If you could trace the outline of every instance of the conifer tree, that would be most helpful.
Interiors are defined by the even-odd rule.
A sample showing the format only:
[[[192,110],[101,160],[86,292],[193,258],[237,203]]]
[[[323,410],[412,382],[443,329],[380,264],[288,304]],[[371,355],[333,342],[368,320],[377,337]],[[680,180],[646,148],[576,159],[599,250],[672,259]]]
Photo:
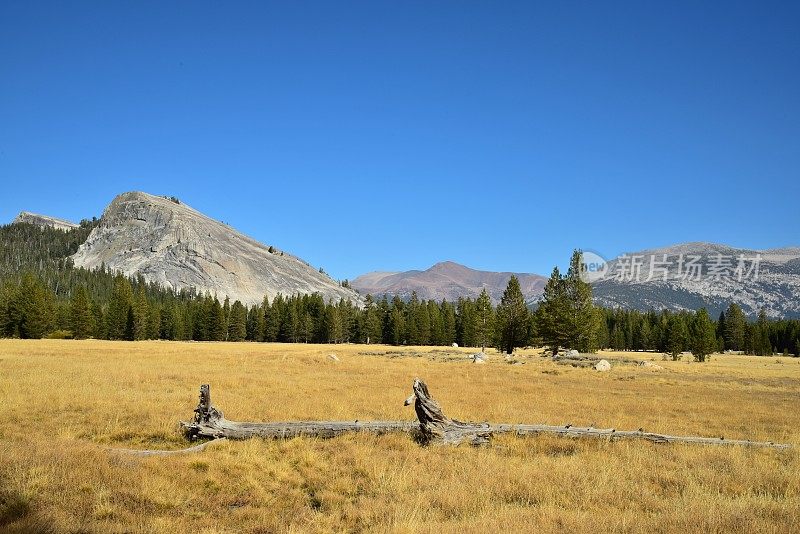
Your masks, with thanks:
[[[725,334],[726,322],[725,313],[723,309],[720,313],[717,320],[715,332],[717,340],[717,350],[722,353],[725,349]]]
[[[223,309],[216,297],[213,297],[208,318],[208,339],[212,341],[224,341],[227,334],[227,327],[225,323],[225,317]]]
[[[70,318],[72,335],[76,339],[85,339],[92,335],[94,328],[94,318],[92,312],[87,290],[84,286],[78,286],[73,291],[70,306]]]
[[[745,339],[747,320],[741,308],[735,303],[731,303],[728,308],[725,317],[724,331],[723,332],[725,349],[737,351],[745,350]]]
[[[753,343],[755,355],[762,356],[770,356],[773,354],[773,350],[769,334],[769,324],[765,310],[762,308],[759,312],[757,321],[753,330]]]
[[[363,340],[367,343],[380,343],[382,335],[381,333],[382,327],[378,308],[371,295],[367,295],[365,299],[364,318],[364,331]]]
[[[105,319],[101,305],[91,300],[92,328],[91,337],[98,339],[103,339],[106,337],[104,328],[105,326]]]
[[[598,315],[592,303],[592,290],[590,285],[581,278],[583,259],[582,251],[576,249],[572,254],[568,271],[565,282],[565,290],[568,306],[567,317],[568,321],[567,328],[569,346],[581,352],[592,352],[596,350],[598,323]],[[631,334],[632,339],[632,324],[630,324]]]
[[[237,299],[230,308],[230,318],[227,337],[229,341],[244,341],[247,335],[247,311],[244,305]]]
[[[569,319],[567,315],[569,307],[565,282],[557,266],[555,266],[546,284],[536,314],[536,322],[539,335],[544,343],[552,352],[554,356],[558,353],[559,348],[567,346],[570,338],[568,327]]]
[[[24,339],[35,339],[43,337],[51,329],[53,308],[52,304],[53,298],[52,294],[44,285],[38,277],[30,273],[23,275],[14,306],[17,312],[19,336]]]
[[[496,320],[498,340],[498,348],[509,354],[513,353],[514,348],[523,346],[527,340],[527,328],[529,312],[524,299],[517,276],[512,275],[504,292],[496,313]]]
[[[388,325],[389,323],[389,342],[395,345],[401,345],[405,343],[406,328],[405,327],[405,319],[402,301],[396,295],[392,301],[391,312],[390,310]]]
[[[142,285],[139,285],[136,292],[132,309],[133,311],[133,332],[132,339],[137,340],[143,340],[148,338],[148,326],[149,312],[147,299]]]
[[[441,303],[442,313],[444,344],[449,345],[456,341],[456,322],[455,307],[450,303],[445,300]]]
[[[674,361],[677,361],[687,344],[688,334],[688,330],[686,324],[681,315],[675,314],[671,317],[669,325],[667,348]]]
[[[494,311],[489,294],[484,286],[475,304],[476,322],[476,333],[478,341],[481,347],[481,351],[485,352],[487,344],[492,341],[494,333],[494,321],[495,323]]]
[[[702,308],[696,312],[693,323],[691,349],[695,360],[699,362],[705,362],[708,355],[714,351],[717,345],[714,325],[709,316],[705,308]]]
[[[121,274],[117,274],[114,279],[112,292],[110,298],[108,312],[106,316],[106,330],[109,339],[126,339],[129,315],[133,304],[133,291],[129,280]]]
[[[433,300],[428,300],[427,307],[428,315],[430,319],[430,334],[429,343],[433,345],[446,345],[450,343],[446,341],[444,334],[444,323],[440,305]]]

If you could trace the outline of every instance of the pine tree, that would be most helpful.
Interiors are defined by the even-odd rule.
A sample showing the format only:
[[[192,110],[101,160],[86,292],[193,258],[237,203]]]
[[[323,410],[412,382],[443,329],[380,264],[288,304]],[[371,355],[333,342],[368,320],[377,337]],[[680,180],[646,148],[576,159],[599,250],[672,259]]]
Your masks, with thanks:
[[[87,291],[85,286],[78,286],[73,291],[70,306],[70,318],[72,335],[76,339],[85,339],[92,335],[94,328],[94,319]]]
[[[405,327],[405,319],[402,301],[396,295],[392,301],[392,306],[389,314],[388,329],[388,338],[389,342],[395,345],[401,345],[405,343],[406,328]]]
[[[156,303],[149,303],[148,306],[147,333],[147,339],[159,339],[160,335],[160,329],[162,308],[160,304]]]
[[[110,298],[108,312],[106,316],[106,328],[108,339],[126,339],[129,311],[130,313],[133,303],[133,291],[129,280],[121,274],[117,274],[114,279],[112,292]]]
[[[674,361],[677,361],[687,344],[688,336],[688,330],[685,322],[680,314],[673,314],[670,320],[668,334],[667,348]]]
[[[132,309],[133,311],[133,333],[132,338],[135,340],[143,340],[148,338],[148,326],[149,312],[147,299],[143,288],[141,285],[137,288]]]
[[[753,336],[754,354],[760,356],[770,356],[773,354],[773,350],[769,334],[769,324],[765,310],[762,308],[759,312],[757,321],[753,330]]]
[[[728,308],[725,317],[724,331],[723,332],[725,349],[737,351],[741,351],[745,350],[745,339],[747,320],[741,308],[735,303],[731,303]]]
[[[509,354],[513,352],[514,348],[524,346],[527,339],[527,328],[529,312],[524,299],[517,276],[512,275],[504,292],[496,312],[496,320],[499,348]]]
[[[413,312],[414,316],[414,323],[416,327],[416,338],[410,341],[414,345],[426,346],[430,344],[430,335],[431,331],[430,318],[428,311],[427,304],[423,302],[418,303]]]
[[[264,340],[270,342],[277,341],[280,329],[280,322],[283,306],[283,298],[281,294],[277,294],[272,303],[273,304],[264,306]]]
[[[649,348],[651,340],[650,341],[651,331],[649,322],[646,317],[644,317],[638,322],[635,334],[635,340],[634,347],[638,350],[646,350]]]
[[[412,295],[404,309],[405,313],[405,327],[407,340],[410,345],[420,345],[420,337],[418,321],[419,318],[418,309],[420,305],[418,296],[416,291],[412,291]]]
[[[326,343],[340,343],[343,338],[341,316],[337,307],[330,303],[325,307],[324,324],[324,328],[326,335]]]
[[[379,314],[378,306],[375,304],[371,295],[367,295],[365,299],[364,318],[364,331],[363,340],[367,343],[380,343],[382,335],[381,332],[382,326]]]
[[[105,332],[105,317],[101,305],[93,301],[91,303],[92,325],[93,326],[91,336],[97,339],[103,339],[106,337]]]
[[[481,352],[485,352],[487,344],[492,341],[494,333],[494,324],[495,320],[494,311],[489,294],[484,286],[475,304],[476,320],[476,329],[477,339],[481,347]]]
[[[51,329],[53,309],[53,295],[44,285],[38,277],[30,273],[26,273],[23,277],[13,305],[17,315],[19,336],[24,339],[35,339],[43,337]]]
[[[456,314],[457,341],[460,346],[471,347],[478,345],[477,330],[477,316],[475,312],[475,304],[470,298],[459,298],[457,305]]]
[[[716,328],[715,332],[717,340],[718,351],[722,353],[725,349],[725,335],[726,321],[725,314],[724,310],[721,311],[716,324]]]
[[[691,349],[695,360],[699,362],[705,362],[708,355],[714,351],[717,345],[714,325],[709,316],[705,308],[702,308],[696,312],[693,323],[691,345]]]
[[[429,342],[433,345],[448,345],[444,335],[444,323],[440,305],[433,300],[429,300],[427,304],[427,309],[430,320],[430,337]]]
[[[441,304],[442,312],[444,344],[449,345],[456,341],[456,320],[455,307],[450,303],[445,300]]]
[[[225,339],[227,340],[229,335],[230,327],[230,320],[231,306],[229,297],[226,295],[222,308],[223,314],[223,324],[225,331]]]
[[[569,320],[567,316],[569,306],[567,298],[566,285],[558,267],[554,267],[550,277],[544,289],[543,294],[536,313],[536,322],[539,336],[545,345],[549,348],[555,356],[558,352],[559,348],[567,346],[570,338],[568,328]]]
[[[227,334],[227,327],[225,323],[225,317],[223,309],[218,300],[214,297],[211,304],[210,312],[208,316],[208,339],[212,341],[224,341]]]
[[[565,281],[565,290],[568,306],[567,319],[568,345],[581,352],[594,352],[597,347],[597,334],[599,318],[592,302],[592,290],[590,285],[581,278],[583,259],[582,251],[576,249],[572,255],[567,275]],[[633,338],[632,324],[628,323],[631,330],[630,338]],[[632,340],[628,345],[632,347]]]
[[[227,337],[229,341],[244,341],[247,335],[247,310],[243,304],[237,299],[230,308],[230,319],[228,327],[228,333]]]

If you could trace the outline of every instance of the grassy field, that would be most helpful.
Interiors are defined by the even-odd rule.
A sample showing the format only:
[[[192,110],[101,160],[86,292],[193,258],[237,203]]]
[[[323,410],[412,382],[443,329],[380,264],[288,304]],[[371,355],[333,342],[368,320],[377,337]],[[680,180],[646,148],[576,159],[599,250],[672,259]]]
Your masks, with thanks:
[[[524,365],[511,365],[491,350],[488,365],[475,365],[462,358],[470,349],[411,347],[200,343],[1,340],[0,351],[0,532],[304,532],[308,531],[473,532],[497,531],[800,532],[800,359],[714,355],[709,363],[664,362],[655,354],[603,353],[616,366],[608,373],[559,365],[531,350],[516,357]],[[191,419],[200,383],[211,383],[213,401],[231,420],[354,419],[414,419],[413,410],[402,406],[415,376],[424,379],[449,416],[464,420],[582,425],[788,442],[797,446],[789,451],[543,437],[533,438],[497,437],[491,447],[420,447],[406,435],[351,435],[329,440],[219,442],[199,453],[142,459],[109,452],[108,447],[177,449],[185,446],[177,421]],[[651,370],[620,362],[621,358],[656,359],[663,370]],[[327,359],[334,352],[341,361]]]

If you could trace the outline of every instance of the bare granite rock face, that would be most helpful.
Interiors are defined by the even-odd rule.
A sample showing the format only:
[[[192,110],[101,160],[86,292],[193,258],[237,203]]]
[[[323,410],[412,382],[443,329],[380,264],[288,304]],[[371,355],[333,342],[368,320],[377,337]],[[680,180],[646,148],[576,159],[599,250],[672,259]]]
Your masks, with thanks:
[[[66,220],[44,215],[37,214],[25,211],[22,211],[11,223],[27,223],[36,225],[42,227],[50,227],[62,230],[70,230],[78,227],[79,225]]]
[[[360,298],[353,290],[341,287],[339,283],[296,257],[258,242],[174,199],[170,199],[139,192],[128,192],[116,197],[103,213],[99,226],[93,230],[86,241],[71,258],[77,267],[94,268],[102,264],[129,275],[140,274],[148,281],[179,290],[192,287],[201,292],[207,291],[221,300],[228,296],[232,301],[239,300],[248,305],[261,302],[265,295],[272,299],[279,293],[284,295],[320,293],[326,301],[344,299],[360,304]]]

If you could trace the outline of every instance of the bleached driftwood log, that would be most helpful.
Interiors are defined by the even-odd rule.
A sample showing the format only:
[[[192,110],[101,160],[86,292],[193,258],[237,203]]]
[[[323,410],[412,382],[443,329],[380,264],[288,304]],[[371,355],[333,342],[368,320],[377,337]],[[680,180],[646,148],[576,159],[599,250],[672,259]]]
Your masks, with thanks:
[[[468,423],[453,420],[444,415],[438,403],[430,397],[426,384],[419,379],[415,379],[413,386],[414,393],[406,401],[406,405],[414,402],[415,410],[420,423],[420,432],[425,442],[439,442],[447,444],[458,444],[464,442],[476,445],[487,444],[494,434],[511,433],[522,436],[528,435],[549,434],[571,437],[590,437],[610,440],[623,439],[642,439],[657,443],[688,443],[712,445],[735,445],[787,449],[791,445],[743,440],[727,440],[722,437],[716,438],[689,436],[675,436],[646,432],[641,429],[633,431],[619,431],[615,429],[599,429],[591,427],[577,427],[570,425],[559,426],[543,425]]]
[[[334,437],[347,432],[365,432],[379,434],[398,431],[411,432],[417,429],[418,425],[414,422],[390,421],[381,422],[341,421],[294,421],[259,423],[230,421],[224,418],[223,412],[212,405],[209,384],[203,384],[200,389],[200,401],[195,411],[194,422],[181,422],[189,439],[210,438],[248,439],[253,437],[270,438],[291,438],[299,436],[307,436],[325,438]]]
[[[641,429],[632,431],[622,431],[589,427],[511,424],[472,423],[457,421],[446,416],[437,402],[430,395],[426,385],[421,379],[415,379],[412,388],[414,393],[406,400],[405,405],[413,404],[419,422],[393,421],[363,422],[359,421],[297,421],[266,423],[235,422],[226,420],[221,411],[212,405],[209,385],[201,385],[200,398],[193,422],[182,422],[189,439],[208,438],[244,439],[253,437],[272,438],[290,438],[300,436],[328,438],[348,432],[366,432],[380,434],[399,431],[411,433],[423,444],[457,444],[466,443],[474,445],[488,444],[494,434],[511,433],[522,435],[551,434],[575,438],[588,437],[610,440],[625,439],[642,439],[657,443],[687,443],[711,445],[735,445],[787,449],[792,445],[778,443],[691,436],[676,436],[646,432]]]

